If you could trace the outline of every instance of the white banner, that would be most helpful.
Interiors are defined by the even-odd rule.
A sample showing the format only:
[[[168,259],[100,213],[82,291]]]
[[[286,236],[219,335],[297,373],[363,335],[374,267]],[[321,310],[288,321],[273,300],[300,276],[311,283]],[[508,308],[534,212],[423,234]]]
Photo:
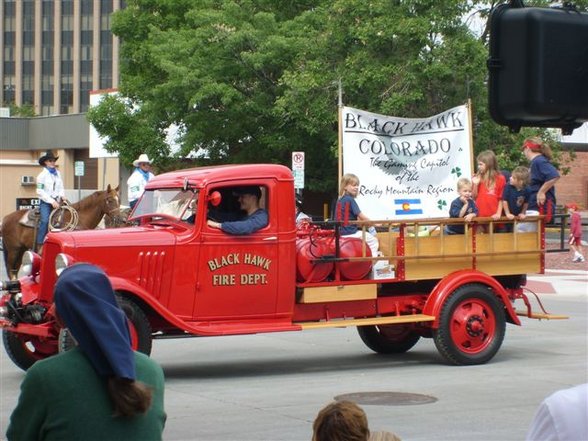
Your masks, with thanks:
[[[342,135],[343,173],[353,173],[360,178],[360,187],[357,201],[361,211],[372,220],[410,219],[448,217],[450,202],[457,197],[456,183],[459,177],[472,177],[471,123],[467,106],[463,105],[434,116],[420,119],[385,116],[347,107],[343,108],[341,125]]]

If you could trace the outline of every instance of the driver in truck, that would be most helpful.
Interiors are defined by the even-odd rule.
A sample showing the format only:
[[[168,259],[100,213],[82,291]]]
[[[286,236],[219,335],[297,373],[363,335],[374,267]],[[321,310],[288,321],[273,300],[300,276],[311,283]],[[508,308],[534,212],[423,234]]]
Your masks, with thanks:
[[[260,208],[261,190],[259,186],[244,186],[236,188],[233,192],[238,198],[240,208],[245,212],[245,216],[239,220],[219,222],[214,220],[207,220],[208,227],[219,229],[227,233],[237,235],[246,235],[251,234],[268,225],[268,215],[267,210]]]

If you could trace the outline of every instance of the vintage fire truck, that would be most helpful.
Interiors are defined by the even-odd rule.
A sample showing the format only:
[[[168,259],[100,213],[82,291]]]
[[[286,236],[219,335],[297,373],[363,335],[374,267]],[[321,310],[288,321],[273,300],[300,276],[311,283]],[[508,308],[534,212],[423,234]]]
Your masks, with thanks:
[[[25,370],[37,360],[56,354],[69,339],[56,322],[52,300],[55,282],[62,269],[79,261],[95,264],[105,270],[128,318],[134,348],[149,355],[153,338],[235,335],[355,326],[363,342],[376,353],[405,353],[422,337],[433,338],[438,350],[449,363],[460,365],[484,364],[494,356],[503,342],[506,322],[520,326],[519,315],[537,319],[562,318],[545,312],[533,312],[525,286],[527,273],[541,273],[544,269],[545,236],[542,216],[524,220],[536,227],[534,232],[497,233],[490,218],[465,225],[465,234],[449,235],[443,230],[447,224],[463,222],[459,219],[425,219],[405,221],[375,221],[381,251],[373,257],[363,238],[340,237],[338,222],[295,224],[295,196],[292,171],[284,166],[264,164],[204,167],[162,174],[151,180],[129,219],[135,224],[126,228],[86,231],[49,233],[42,256],[26,252],[19,280],[2,282],[4,293],[0,300],[0,321],[5,349],[14,363]],[[234,191],[242,186],[258,186],[261,191],[261,207],[267,210],[269,221],[265,227],[249,235],[232,235],[207,225],[207,219],[223,220],[238,215],[239,207]],[[363,235],[370,225],[361,224]]]

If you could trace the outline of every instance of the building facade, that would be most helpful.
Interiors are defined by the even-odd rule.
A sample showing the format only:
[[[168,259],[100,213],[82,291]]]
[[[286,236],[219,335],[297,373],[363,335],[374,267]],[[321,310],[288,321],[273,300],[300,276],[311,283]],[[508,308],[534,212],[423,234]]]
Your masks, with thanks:
[[[0,61],[0,104],[6,106],[13,104],[20,106],[31,105],[37,115],[50,115],[84,113],[88,108],[90,90],[117,88],[119,75],[119,41],[111,32],[111,14],[125,5],[122,0],[0,0],[0,45],[2,49]]]
[[[73,202],[77,201],[81,193],[82,197],[99,189],[104,189],[109,185],[115,187],[126,180],[128,171],[122,178],[118,158],[90,158],[88,144],[90,126],[83,114],[30,118],[0,118],[0,220],[19,207],[23,200],[36,198],[36,178],[42,169],[37,160],[49,149],[59,158],[56,164],[62,175],[68,199]],[[83,176],[76,176],[75,165],[80,162],[84,164]],[[126,194],[126,185],[121,185],[121,193]]]

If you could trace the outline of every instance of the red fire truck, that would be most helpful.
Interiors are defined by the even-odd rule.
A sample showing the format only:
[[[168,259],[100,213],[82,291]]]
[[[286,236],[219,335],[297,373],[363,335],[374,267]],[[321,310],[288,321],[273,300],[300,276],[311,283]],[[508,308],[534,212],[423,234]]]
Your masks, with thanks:
[[[545,245],[542,217],[525,219],[536,227],[534,232],[497,233],[490,218],[465,225],[465,235],[445,235],[444,227],[461,219],[425,219],[406,221],[376,221],[381,253],[372,257],[364,239],[341,237],[337,222],[295,224],[295,198],[292,172],[284,166],[267,164],[206,167],[168,173],[152,178],[132,215],[133,226],[119,229],[50,233],[41,256],[27,251],[19,280],[3,282],[4,293],[0,301],[0,321],[5,349],[14,363],[25,370],[38,360],[57,353],[66,333],[56,324],[52,300],[54,286],[60,270],[79,261],[99,265],[108,275],[129,322],[134,348],[149,355],[154,338],[233,335],[304,330],[318,328],[356,326],[363,342],[377,353],[404,353],[414,346],[421,337],[434,339],[437,348],[449,363],[459,365],[484,364],[496,354],[504,338],[506,321],[520,326],[519,315],[531,318],[561,318],[544,312],[533,312],[525,291],[526,273],[543,273]],[[265,227],[249,235],[232,235],[207,225],[207,219],[223,220],[239,211],[234,191],[242,186],[258,186],[261,191],[261,206],[267,210],[269,221]],[[486,223],[483,232],[475,226]],[[365,232],[368,224],[358,226]],[[520,311],[513,306],[518,300]]]

